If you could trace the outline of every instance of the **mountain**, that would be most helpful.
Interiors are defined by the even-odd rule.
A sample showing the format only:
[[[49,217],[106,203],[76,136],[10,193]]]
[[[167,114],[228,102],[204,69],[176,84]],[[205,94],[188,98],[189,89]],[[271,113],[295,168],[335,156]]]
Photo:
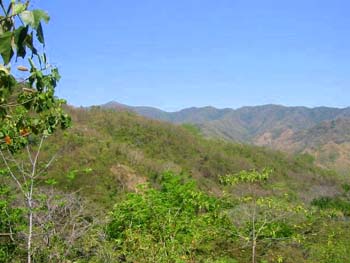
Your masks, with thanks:
[[[115,201],[113,193],[117,193],[124,190],[132,190],[137,183],[141,183],[147,180],[157,181],[157,175],[169,169],[179,173],[184,172],[189,174],[198,181],[201,187],[215,193],[220,188],[219,176],[229,173],[234,173],[244,169],[262,169],[269,166],[275,171],[272,187],[276,184],[280,188],[295,192],[302,200],[309,200],[319,195],[316,188],[321,187],[330,193],[335,192],[336,179],[333,173],[318,168],[304,156],[293,156],[265,148],[220,140],[209,140],[195,133],[186,126],[151,120],[127,111],[114,111],[94,107],[86,109],[67,108],[68,113],[73,117],[73,128],[64,133],[59,133],[51,138],[51,144],[61,150],[61,157],[49,173],[62,185],[66,188],[74,190],[84,187],[84,191],[93,201],[109,206]],[[61,175],[69,174],[73,171],[75,175],[73,181]],[[92,174],[84,172],[87,168],[92,169]]]
[[[222,138],[229,135],[231,139],[252,143],[256,143],[257,139],[261,136],[269,133],[273,140],[277,138],[287,131],[290,130],[294,132],[310,128],[324,121],[331,120],[344,115],[350,116],[346,114],[345,110],[340,109],[328,108],[323,107],[310,109],[305,107],[287,107],[276,105],[264,105],[266,106],[248,107],[244,107],[227,114],[222,118],[217,120],[204,123],[203,128],[206,134],[211,135],[212,130],[215,130],[219,134],[223,134]],[[238,126],[245,133],[239,134],[235,134],[233,131],[237,129]],[[265,143],[261,143],[261,145],[265,145]]]
[[[133,111],[147,118],[175,123],[191,123],[199,126],[204,134],[237,141],[252,143],[265,144],[260,138],[261,136],[277,138],[284,132],[290,130],[294,132],[309,129],[325,121],[329,121],[341,118],[346,118],[350,117],[350,108],[338,109],[340,108],[319,107],[315,108],[299,107],[288,107],[277,105],[267,105],[251,107],[243,107],[235,110],[227,108],[223,109],[218,109],[210,106],[198,108],[194,107],[185,109],[175,112],[168,112],[150,107],[136,107],[124,105],[116,102],[110,102],[101,106],[107,108],[120,110],[123,109]],[[257,142],[258,140],[262,143]]]
[[[350,143],[349,129],[350,127],[350,108],[341,108],[319,107],[315,108],[299,107],[288,107],[277,105],[267,105],[251,107],[244,107],[237,109],[218,109],[213,107],[191,108],[185,109],[175,112],[166,112],[155,108],[147,107],[132,107],[113,102],[102,105],[103,108],[124,109],[135,112],[145,117],[157,120],[170,122],[178,124],[187,123],[195,124],[205,136],[210,137],[219,138],[232,141],[252,144],[295,153],[310,153],[314,155],[318,163],[326,167],[335,168],[340,168],[342,171],[350,167],[350,151],[348,151]],[[332,156],[327,159],[324,154]],[[342,157],[339,160],[334,155]]]
[[[100,106],[103,108],[113,109],[120,110],[129,110],[137,113],[147,118],[175,123],[195,123],[197,124],[212,120],[220,119],[222,117],[227,113],[231,111],[231,109],[217,109],[213,107],[209,106],[200,108],[194,107],[189,108],[181,110],[177,112],[169,112],[163,111],[153,107],[137,106],[130,106],[113,101]]]

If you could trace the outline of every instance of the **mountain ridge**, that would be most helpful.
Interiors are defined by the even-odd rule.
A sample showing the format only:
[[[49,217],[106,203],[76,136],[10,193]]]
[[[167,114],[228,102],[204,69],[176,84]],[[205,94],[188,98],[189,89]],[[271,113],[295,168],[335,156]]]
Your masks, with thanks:
[[[237,108],[218,108],[213,106],[193,107],[189,107],[181,109],[177,111],[166,111],[155,107],[147,106],[132,106],[124,104],[115,101],[111,101],[104,104],[100,105],[102,108],[117,109],[127,109],[135,112],[145,117],[153,119],[159,120],[157,116],[152,116],[155,112],[159,114],[160,113],[167,115],[166,119],[171,122],[175,122],[184,123],[188,119],[189,119],[188,115],[191,114],[202,115],[208,112],[216,114],[211,115],[212,118],[207,119],[202,117],[203,121],[208,121],[220,118],[229,113],[237,112],[241,114],[246,114],[252,111],[263,110],[263,111],[270,110],[283,110],[294,111],[298,110],[300,111],[309,112],[310,114],[325,113],[336,115],[345,115],[350,117],[350,107],[343,107],[345,108],[322,106],[313,107],[299,106],[286,106],[278,104],[269,104],[253,106],[245,106]]]
[[[325,162],[327,167],[333,168],[337,165],[345,163],[347,166],[340,165],[343,172],[350,166],[350,138],[347,134],[348,131],[350,135],[350,107],[340,108],[322,106],[313,108],[302,106],[287,106],[271,104],[256,106],[247,106],[236,109],[227,108],[219,109],[211,106],[186,108],[179,111],[172,112],[168,112],[151,107],[134,106],[129,106],[115,102],[110,102],[100,106],[104,108],[133,111],[142,116],[147,118],[179,124],[189,123],[198,127],[204,136],[218,138],[231,141],[251,144],[294,153],[311,153],[315,156],[320,156],[316,159],[322,166]],[[330,151],[334,150],[339,151],[339,161]],[[325,159],[325,155],[330,157]]]
[[[296,106],[290,107],[281,105],[271,104],[256,106],[247,106],[236,109],[227,108],[219,109],[211,106],[186,108],[175,112],[167,112],[153,107],[135,106],[130,106],[116,102],[110,102],[100,106],[103,108],[122,110],[129,110],[137,113],[147,118],[180,124],[185,123],[189,123],[197,125],[206,136],[213,136],[230,140],[248,143],[256,143],[256,139],[268,132],[272,132],[275,137],[283,133],[286,129],[290,129],[294,132],[298,132],[302,130],[309,129],[326,121],[331,121],[340,118],[350,118],[350,107],[344,108],[320,107],[310,108],[302,106]]]

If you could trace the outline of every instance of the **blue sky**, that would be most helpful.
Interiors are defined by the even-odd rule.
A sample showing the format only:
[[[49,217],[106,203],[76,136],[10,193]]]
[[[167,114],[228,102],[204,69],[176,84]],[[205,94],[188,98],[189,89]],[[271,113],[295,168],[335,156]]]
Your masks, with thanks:
[[[107,0],[91,1],[33,0],[33,6],[48,10],[52,21],[45,28],[47,43],[47,52],[51,62],[59,67],[63,78],[57,91],[58,95],[67,99],[69,103],[77,106],[84,105],[100,104],[113,100],[132,105],[147,105],[169,110],[177,110],[184,107],[209,105],[235,108],[247,105],[273,104],[313,106],[332,106],[341,107],[350,106],[350,2],[346,0],[239,0]]]

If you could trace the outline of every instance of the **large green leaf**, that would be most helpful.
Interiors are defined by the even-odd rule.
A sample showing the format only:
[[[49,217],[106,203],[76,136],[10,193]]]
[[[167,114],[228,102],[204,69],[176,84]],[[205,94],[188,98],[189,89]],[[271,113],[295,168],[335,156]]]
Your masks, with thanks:
[[[6,32],[0,35],[0,53],[6,52],[10,47],[11,49],[11,41],[12,33],[10,32]]]
[[[12,32],[7,32],[5,33],[0,35],[0,53],[3,59],[5,65],[9,63],[13,55],[12,46],[11,47]]]

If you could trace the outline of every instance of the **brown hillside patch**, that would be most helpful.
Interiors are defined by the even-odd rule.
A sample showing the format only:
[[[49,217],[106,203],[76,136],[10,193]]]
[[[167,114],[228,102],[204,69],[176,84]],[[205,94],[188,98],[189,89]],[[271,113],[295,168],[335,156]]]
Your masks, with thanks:
[[[336,170],[342,174],[347,174],[349,170],[350,166],[350,143],[337,144],[333,142],[329,142],[318,149],[306,149],[305,152],[309,153],[315,156],[317,164],[323,168],[331,168]]]
[[[256,138],[254,142],[256,145],[263,146],[271,145],[273,141],[272,134],[271,132],[267,132],[263,134]]]
[[[110,170],[117,178],[117,179],[124,189],[130,191],[136,191],[137,189],[136,190],[137,185],[142,184],[147,182],[147,181],[146,177],[138,175],[133,169],[128,166],[120,164],[116,164],[118,165],[113,165],[110,169]]]
[[[271,147],[275,149],[287,151],[293,151],[295,146],[293,144],[292,138],[294,134],[293,130],[291,129],[285,129],[276,137],[275,138],[271,132],[267,132],[255,138],[254,143],[255,144],[259,146],[267,146]]]

